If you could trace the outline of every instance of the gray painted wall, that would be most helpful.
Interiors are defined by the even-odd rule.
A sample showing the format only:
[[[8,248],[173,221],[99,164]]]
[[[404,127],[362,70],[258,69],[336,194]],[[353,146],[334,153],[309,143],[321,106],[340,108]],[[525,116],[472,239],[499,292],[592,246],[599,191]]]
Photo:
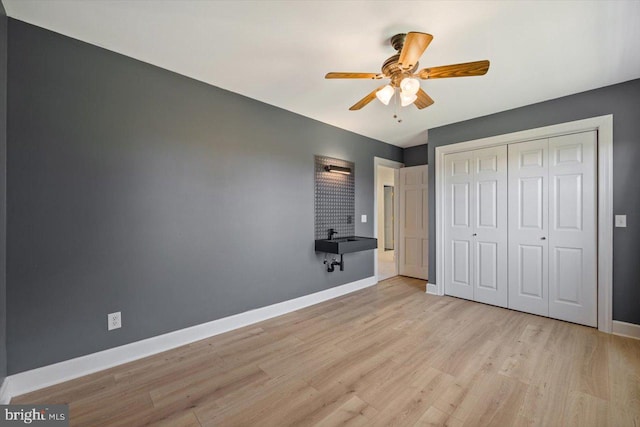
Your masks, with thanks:
[[[314,247],[314,153],[352,161],[356,166],[356,218],[363,214],[373,217],[373,156],[402,161],[402,150],[283,110],[9,18],[8,130],[8,257],[7,264],[8,334],[8,372],[12,374],[301,296],[374,275],[372,251],[345,255],[345,272],[327,273]],[[122,311],[123,329],[106,331],[106,314]],[[365,224],[356,221],[356,234],[373,236],[373,220]]]
[[[7,120],[7,18],[3,5],[0,0],[0,385],[7,374],[6,335],[6,156]]]
[[[613,291],[613,319],[640,325],[640,265],[637,260],[640,249],[640,79],[532,105],[429,130],[428,163],[435,163],[435,148],[444,145],[593,117],[610,114],[614,115],[614,195],[614,214],[627,214],[628,228],[614,228]],[[435,168],[429,168],[429,210],[429,234],[435,237]],[[435,238],[430,238],[429,278],[435,278]]]
[[[403,153],[404,163],[406,167],[428,164],[428,151],[427,144],[423,144],[421,145],[415,146],[403,149]]]

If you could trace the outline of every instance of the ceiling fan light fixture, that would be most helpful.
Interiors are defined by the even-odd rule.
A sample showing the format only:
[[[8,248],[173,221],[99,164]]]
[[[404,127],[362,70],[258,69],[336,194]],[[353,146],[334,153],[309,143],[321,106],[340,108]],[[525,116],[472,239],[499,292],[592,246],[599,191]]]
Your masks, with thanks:
[[[383,88],[376,92],[376,96],[384,105],[388,105],[391,99],[395,92],[395,90],[391,85],[387,85],[383,87]]]
[[[413,103],[417,109],[421,110],[432,105],[434,101],[425,91],[420,88],[420,80],[459,77],[479,76],[484,75],[489,71],[490,60],[485,60],[418,69],[419,60],[434,37],[424,32],[410,31],[412,32],[397,34],[391,38],[391,46],[398,52],[385,60],[379,73],[347,72],[330,72],[325,75],[325,79],[388,79],[391,83],[374,89],[349,108],[350,111],[360,110],[371,102],[377,97],[384,105],[389,105],[391,98],[394,98],[394,106],[397,107],[398,99],[402,96],[401,102],[403,106]]]
[[[400,94],[401,106],[404,107],[409,105],[415,102],[417,98],[417,94],[408,94],[404,92],[401,92]]]
[[[420,88],[420,83],[418,79],[410,77],[405,77],[400,83],[400,87],[403,93],[409,95],[413,95],[417,94],[417,93]]]

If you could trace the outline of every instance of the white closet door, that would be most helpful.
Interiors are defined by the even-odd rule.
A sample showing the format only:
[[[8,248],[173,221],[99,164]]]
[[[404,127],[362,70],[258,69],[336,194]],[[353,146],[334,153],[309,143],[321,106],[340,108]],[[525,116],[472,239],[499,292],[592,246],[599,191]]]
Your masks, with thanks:
[[[471,208],[476,204],[473,196],[474,190],[473,165],[473,152],[466,152],[445,155],[445,204],[445,260],[444,285],[446,294],[467,299],[474,300],[472,265],[473,228],[475,209]]]
[[[399,169],[400,187],[400,250],[400,274],[403,275],[427,280],[428,270],[428,201],[427,190],[428,170],[427,165],[403,168]]]
[[[473,232],[472,264],[474,295],[474,300],[481,302],[499,306],[506,307],[508,298],[507,255],[508,234],[507,217],[507,146],[501,146],[473,151],[473,157],[474,181],[473,185],[475,193],[474,197]]]
[[[509,276],[508,307],[514,309],[545,316],[549,316],[548,273],[548,147],[548,139],[532,141],[508,145],[509,187],[508,193],[509,241]]]
[[[549,209],[550,215],[549,252],[549,316],[555,318],[597,327],[597,273],[596,250],[597,245],[596,182],[596,131],[549,138]]]

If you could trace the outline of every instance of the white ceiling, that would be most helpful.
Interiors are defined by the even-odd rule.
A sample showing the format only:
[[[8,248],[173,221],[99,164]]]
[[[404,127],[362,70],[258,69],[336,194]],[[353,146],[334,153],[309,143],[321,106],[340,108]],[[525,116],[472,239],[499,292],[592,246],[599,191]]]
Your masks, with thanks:
[[[121,0],[2,0],[10,17],[52,30],[344,129],[403,147],[426,143],[427,129],[640,77],[640,1],[281,1]],[[401,125],[392,119],[394,108],[375,101],[358,112],[348,111],[348,107],[382,83],[369,80],[324,80],[325,73],[331,71],[378,72],[384,60],[395,53],[387,40],[394,34],[409,31],[429,32],[435,37],[422,59],[420,68],[486,59],[491,60],[491,68],[486,76],[424,81],[422,86],[436,103],[421,112],[413,106],[401,109]]]

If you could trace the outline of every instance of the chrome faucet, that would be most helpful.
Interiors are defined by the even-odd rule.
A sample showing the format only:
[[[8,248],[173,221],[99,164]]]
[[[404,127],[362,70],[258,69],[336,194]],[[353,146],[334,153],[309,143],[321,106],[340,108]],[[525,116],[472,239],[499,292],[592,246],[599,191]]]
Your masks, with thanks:
[[[331,240],[333,239],[333,235],[338,234],[337,232],[334,228],[330,228],[329,230],[328,228],[328,239]]]

